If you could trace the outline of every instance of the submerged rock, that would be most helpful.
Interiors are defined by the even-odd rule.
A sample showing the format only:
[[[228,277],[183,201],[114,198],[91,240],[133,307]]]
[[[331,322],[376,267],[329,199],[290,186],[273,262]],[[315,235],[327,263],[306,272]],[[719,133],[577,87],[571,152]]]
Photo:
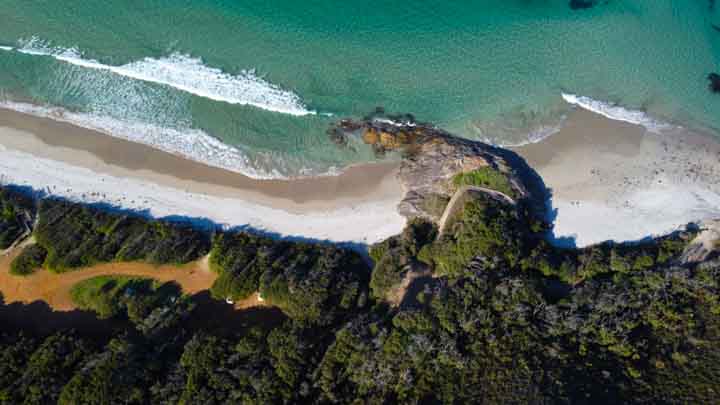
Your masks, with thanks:
[[[708,76],[708,80],[710,81],[709,88],[713,93],[720,93],[720,74],[716,73],[710,73]]]
[[[570,8],[574,10],[591,8],[596,4],[596,0],[571,0],[569,4]]]

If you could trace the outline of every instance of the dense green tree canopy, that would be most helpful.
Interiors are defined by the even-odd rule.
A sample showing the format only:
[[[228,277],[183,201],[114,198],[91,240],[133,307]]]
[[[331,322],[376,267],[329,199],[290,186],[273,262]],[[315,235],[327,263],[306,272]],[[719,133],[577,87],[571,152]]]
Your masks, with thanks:
[[[370,254],[376,265],[372,271],[358,254],[335,246],[276,240],[248,233],[218,233],[212,240],[211,267],[220,275],[212,291],[216,297],[240,299],[257,292],[288,316],[280,325],[256,322],[236,333],[193,319],[195,297],[184,297],[176,287],[130,278],[94,278],[75,287],[73,294],[80,306],[121,323],[110,339],[90,338],[68,330],[44,335],[0,324],[0,403],[127,404],[324,403],[715,403],[720,391],[720,258],[713,256],[701,263],[685,263],[679,259],[696,232],[687,231],[633,245],[607,243],[580,249],[559,249],[546,243],[519,206],[479,195],[467,201],[441,235],[431,223],[413,220],[402,234],[371,247]],[[158,257],[156,241],[180,258],[198,257],[204,236],[188,231],[159,231],[168,225],[150,221],[138,223],[119,214],[101,213],[63,203],[62,207],[40,208],[43,244],[54,256],[54,263],[74,263],[92,247],[120,241],[114,246],[136,246],[128,238],[112,236],[111,229],[123,229],[122,235],[148,236],[139,254],[126,256],[124,248],[105,248],[80,262]],[[417,296],[396,306],[386,302],[386,292],[396,287],[411,270],[430,275],[403,291]],[[60,237],[54,226],[62,226],[80,234]],[[42,215],[47,209],[63,211],[63,218]]]

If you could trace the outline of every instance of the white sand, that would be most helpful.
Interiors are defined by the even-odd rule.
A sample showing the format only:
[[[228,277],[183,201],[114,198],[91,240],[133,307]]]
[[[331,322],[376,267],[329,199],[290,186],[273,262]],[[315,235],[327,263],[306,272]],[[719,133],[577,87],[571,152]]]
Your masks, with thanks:
[[[405,219],[398,214],[396,208],[401,196],[373,202],[363,202],[337,209],[294,213],[233,198],[225,198],[191,192],[153,183],[138,177],[117,177],[105,174],[102,168],[92,170],[56,160],[35,157],[27,153],[0,146],[0,182],[4,184],[25,185],[76,201],[109,203],[125,209],[145,211],[154,217],[177,216],[208,220],[227,227],[249,226],[267,232],[277,233],[284,237],[297,237],[337,242],[372,243],[399,233],[405,225]]]
[[[516,149],[542,177],[547,187],[552,189],[552,208],[556,210],[554,234],[560,244],[573,239],[578,247],[609,240],[619,241],[634,241],[671,232],[693,222],[720,217],[720,145],[713,139],[676,128],[673,133],[651,133],[641,126],[611,120],[579,109],[571,115],[560,132],[539,143]]]

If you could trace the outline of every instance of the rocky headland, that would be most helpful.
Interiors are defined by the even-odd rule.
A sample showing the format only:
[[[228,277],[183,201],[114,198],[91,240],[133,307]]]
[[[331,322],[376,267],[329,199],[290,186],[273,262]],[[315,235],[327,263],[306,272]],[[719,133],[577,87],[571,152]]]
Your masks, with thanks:
[[[361,120],[341,120],[327,132],[338,145],[347,145],[347,137],[358,136],[379,155],[398,154],[402,156],[398,177],[406,193],[398,208],[400,214],[409,219],[422,218],[437,222],[441,219],[449,203],[457,193],[467,193],[470,187],[476,191],[484,189],[493,196],[519,202],[528,207],[537,218],[544,218],[548,193],[539,176],[514,152],[483,143],[457,137],[429,124],[415,122],[411,116],[397,116],[387,117],[374,115]]]

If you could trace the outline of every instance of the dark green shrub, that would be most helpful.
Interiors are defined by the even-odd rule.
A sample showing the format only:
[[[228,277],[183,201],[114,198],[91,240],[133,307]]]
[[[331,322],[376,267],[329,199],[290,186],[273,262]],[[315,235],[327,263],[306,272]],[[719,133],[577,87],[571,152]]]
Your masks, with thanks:
[[[477,194],[472,199],[468,201],[454,219],[454,225],[434,243],[424,246],[418,255],[418,259],[432,266],[438,275],[458,276],[463,274],[466,267],[473,258],[480,256],[492,260],[498,259],[512,267],[519,262],[521,249],[525,235],[522,223],[514,206],[494,199],[485,195]]]
[[[453,185],[457,187],[468,186],[474,186],[486,188],[498,191],[512,198],[516,198],[516,194],[509,180],[508,176],[502,173],[498,170],[491,167],[484,167],[465,173],[459,173],[453,177]]]
[[[42,267],[48,252],[39,245],[34,244],[25,247],[21,253],[11,262],[10,273],[14,275],[27,275],[31,274],[36,270]]]
[[[208,252],[210,243],[208,235],[191,227],[167,223],[159,220],[151,220],[135,216],[113,213],[69,202],[56,200],[43,200],[40,205],[38,225],[35,230],[36,241],[49,252],[45,265],[51,271],[61,272],[98,263],[117,261],[140,261],[156,264],[183,264],[198,259]]]
[[[73,301],[79,308],[96,312],[100,318],[105,319],[124,315],[134,323],[140,323],[156,308],[165,304],[174,303],[181,297],[180,287],[173,283],[160,283],[151,279],[125,276],[98,276],[78,283],[71,288],[71,296]]]
[[[0,249],[7,249],[23,235],[28,230],[34,216],[34,201],[30,198],[20,193],[10,190],[6,188],[0,187]]]

